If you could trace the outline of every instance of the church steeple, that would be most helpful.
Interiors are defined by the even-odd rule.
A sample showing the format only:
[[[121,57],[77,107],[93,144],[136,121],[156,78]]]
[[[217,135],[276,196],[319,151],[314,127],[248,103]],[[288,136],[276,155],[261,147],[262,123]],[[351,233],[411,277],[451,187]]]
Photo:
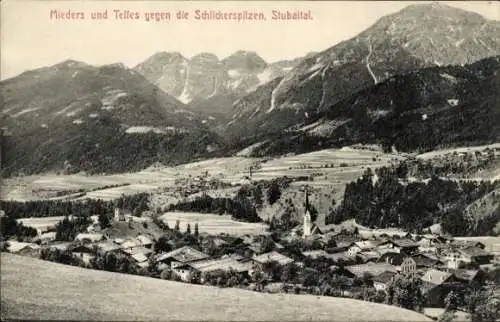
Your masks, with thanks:
[[[306,214],[309,210],[309,200],[308,195],[309,197],[309,192],[310,191],[306,190],[306,197],[305,204],[305,208]]]
[[[306,193],[305,210],[303,228],[303,237],[305,238],[311,235],[312,234],[312,230],[311,217],[309,210],[309,197],[308,199],[309,193],[307,189],[306,188]]]

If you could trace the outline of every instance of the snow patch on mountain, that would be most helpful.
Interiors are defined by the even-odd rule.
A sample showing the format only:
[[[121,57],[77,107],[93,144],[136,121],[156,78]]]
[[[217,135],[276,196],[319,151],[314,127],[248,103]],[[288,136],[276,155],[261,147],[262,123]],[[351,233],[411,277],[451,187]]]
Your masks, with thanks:
[[[115,108],[114,104],[115,104],[117,100],[128,95],[128,93],[118,89],[112,89],[107,92],[105,97],[101,100],[102,108],[102,109],[109,110]]]
[[[27,113],[28,113],[39,110],[39,108],[37,107],[32,107],[34,108],[30,108],[24,109],[15,114],[14,113],[11,117],[15,118]]]
[[[257,74],[257,76],[259,80],[259,85],[261,85],[270,81],[272,76],[272,72],[270,69],[266,69],[260,73]]]
[[[125,133],[130,134],[140,134],[149,133],[151,132],[157,134],[178,133],[186,133],[187,131],[186,129],[182,128],[178,128],[171,126],[162,127],[144,126],[129,126],[125,131]]]
[[[231,69],[227,71],[227,72],[229,76],[229,77],[234,78],[240,77],[242,75],[240,71],[236,69]]]

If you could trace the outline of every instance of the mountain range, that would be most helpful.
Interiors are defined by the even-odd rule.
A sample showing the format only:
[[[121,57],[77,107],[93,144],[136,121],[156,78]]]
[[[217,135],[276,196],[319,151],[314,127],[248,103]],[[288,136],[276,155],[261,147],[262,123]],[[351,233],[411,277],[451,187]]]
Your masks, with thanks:
[[[154,162],[173,163],[187,161],[214,151],[217,146],[217,137],[197,115],[187,109],[184,104],[164,92],[133,70],[126,68],[122,63],[97,67],[71,60],[59,64],[26,72],[16,77],[3,81],[0,88],[2,110],[3,150],[2,170],[6,176],[18,173],[29,174],[61,169],[70,166],[78,170],[101,173],[137,170],[147,166]]]
[[[252,153],[259,156],[308,151],[357,143],[378,143],[389,149],[423,151],[439,147],[500,141],[499,89],[500,22],[488,20],[477,14],[441,4],[416,4],[380,19],[368,29],[319,53],[312,53],[294,60],[268,63],[255,52],[239,51],[221,60],[214,54],[202,53],[188,59],[176,52],[159,52],[131,69],[121,64],[94,66],[75,61],[68,61],[52,66],[29,71],[0,83],[3,138],[2,170],[5,175],[43,172],[67,167],[92,172],[119,172],[141,169],[155,162],[167,164],[185,162],[200,158],[231,154],[254,144]]]
[[[310,116],[327,111],[332,106],[356,92],[384,81],[392,76],[425,67],[468,64],[484,58],[500,54],[500,22],[488,20],[477,14],[441,4],[419,4],[409,6],[398,12],[381,18],[371,27],[352,38],[305,59],[288,73],[279,81],[271,82],[258,89],[259,93],[251,94],[235,103],[235,111],[227,127],[227,131],[237,137],[250,133],[264,133],[277,132],[294,125],[307,122]]]
[[[284,75],[300,62],[303,58],[281,61],[269,64],[255,52],[240,50],[221,60],[215,55],[211,53],[201,53],[188,59],[177,52],[160,52],[155,54],[136,66],[134,69],[165,92],[173,96],[194,110],[214,114],[223,118],[230,115],[234,101],[254,90],[259,86]]]

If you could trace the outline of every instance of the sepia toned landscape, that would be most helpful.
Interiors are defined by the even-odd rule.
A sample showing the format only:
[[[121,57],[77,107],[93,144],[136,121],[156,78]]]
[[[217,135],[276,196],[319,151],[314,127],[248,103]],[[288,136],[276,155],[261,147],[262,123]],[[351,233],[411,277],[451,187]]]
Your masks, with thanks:
[[[156,320],[161,321],[198,320],[459,321],[479,322],[500,320],[500,21],[454,4],[436,2],[405,5],[379,16],[373,24],[323,48],[311,48],[295,58],[269,62],[255,51],[238,49],[223,57],[207,51],[190,56],[177,51],[160,49],[132,67],[123,63],[93,64],[72,58],[9,76],[0,80],[2,151],[0,197],[1,251],[1,320]],[[332,13],[342,5],[330,2]]]

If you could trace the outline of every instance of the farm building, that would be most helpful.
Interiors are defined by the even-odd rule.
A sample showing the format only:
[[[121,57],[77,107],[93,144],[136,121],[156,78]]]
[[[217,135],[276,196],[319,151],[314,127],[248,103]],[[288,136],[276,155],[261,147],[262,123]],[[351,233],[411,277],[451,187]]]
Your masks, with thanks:
[[[47,233],[42,233],[42,234],[38,236],[33,239],[33,242],[39,243],[43,245],[45,245],[56,240],[56,232],[45,232]]]
[[[122,247],[121,252],[127,255],[131,256],[135,254],[141,253],[145,255],[148,255],[152,253],[152,250],[141,246],[136,246],[138,247],[128,248],[123,248]]]
[[[415,253],[418,250],[419,246],[417,243],[409,239],[403,238],[404,239],[399,239],[391,240],[384,242],[377,246],[380,248],[388,248],[400,253],[402,253],[408,255]]]
[[[464,284],[475,285],[479,285],[483,284],[486,278],[486,274],[481,270],[480,270],[455,269],[457,270],[450,270],[450,273],[454,276],[456,280]]]
[[[351,245],[347,251],[347,256],[353,257],[357,255],[359,253],[365,251],[370,251],[374,249],[378,246],[379,242],[378,241],[370,240],[364,240],[362,241],[356,241]]]
[[[202,284],[203,282],[203,274],[215,272],[220,271],[232,271],[241,274],[248,275],[249,270],[250,268],[248,263],[243,263],[229,257],[225,258],[210,260],[205,260],[193,262],[188,264],[194,272],[196,271],[202,274]]]
[[[180,277],[182,280],[187,281],[189,278],[191,272],[191,268],[188,264],[197,261],[208,259],[209,255],[203,253],[189,246],[185,246],[170,252],[162,254],[155,259],[159,269],[169,266],[172,268],[173,273]]]
[[[294,260],[290,258],[275,251],[274,251],[267,253],[252,257],[252,261],[256,266],[261,266],[267,263],[276,262],[280,265],[286,265],[292,263]]]
[[[417,270],[427,269],[439,266],[443,266],[441,265],[445,264],[435,257],[429,254],[423,254],[419,253],[412,256],[411,258],[415,261]]]
[[[16,254],[34,257],[38,257],[40,249],[40,246],[36,244],[30,243],[18,242],[14,240],[10,240],[7,242],[8,246],[7,250],[12,253],[16,253]]]
[[[71,243],[69,242],[57,242],[59,243],[54,243],[49,245],[48,248],[52,249],[56,249],[63,252],[69,250],[71,246]]]
[[[379,291],[387,292],[386,291],[390,284],[394,278],[397,274],[395,272],[389,271],[385,271],[372,279],[374,288]]]
[[[434,269],[430,269],[421,277],[422,283],[421,290],[423,295],[425,296],[426,306],[431,307],[443,307],[446,296],[452,291],[458,292],[464,288],[464,285],[461,283],[456,281],[455,277],[450,273],[441,271]]]
[[[97,233],[80,233],[75,237],[75,241],[90,242],[97,242],[103,240],[104,237],[103,234]]]
[[[125,249],[132,249],[137,247],[142,246],[142,242],[139,239],[135,238],[130,238],[120,243],[122,248]]]
[[[378,249],[377,251],[380,255],[378,262],[382,262],[393,265],[400,265],[402,264],[405,257],[403,254],[394,251],[390,249]]]
[[[95,254],[94,249],[92,246],[86,245],[80,245],[75,247],[71,250],[71,251],[73,255],[81,259],[84,263],[89,264],[91,259],[95,258]]]
[[[98,251],[102,253],[106,253],[116,251],[122,248],[121,247],[121,246],[109,241],[104,241],[102,242],[101,242],[96,245]]]
[[[148,248],[152,248],[154,241],[150,236],[144,235],[140,235],[136,237],[137,241],[138,239],[139,241],[143,247]]]
[[[453,269],[457,269],[472,263],[480,265],[489,264],[494,256],[480,248],[474,247],[467,248],[462,248],[458,249],[446,250],[443,255],[443,260],[447,262],[448,268]]]
[[[384,263],[375,263],[369,262],[365,264],[353,265],[344,267],[342,273],[348,277],[355,277],[362,278],[366,274],[373,276],[377,276],[385,272],[392,272],[397,273],[397,268],[392,265]]]
[[[136,253],[130,255],[130,256],[134,261],[138,267],[142,268],[146,268],[149,267],[149,263],[147,255],[142,252],[138,252]]]

